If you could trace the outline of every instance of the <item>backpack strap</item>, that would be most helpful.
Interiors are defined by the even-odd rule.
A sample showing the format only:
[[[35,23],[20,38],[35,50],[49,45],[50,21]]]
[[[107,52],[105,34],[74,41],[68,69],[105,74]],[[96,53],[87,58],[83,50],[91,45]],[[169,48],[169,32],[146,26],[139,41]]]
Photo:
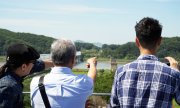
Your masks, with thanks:
[[[47,95],[45,89],[43,82],[44,82],[44,75],[40,77],[38,86],[42,97],[42,99],[46,108],[51,108]]]

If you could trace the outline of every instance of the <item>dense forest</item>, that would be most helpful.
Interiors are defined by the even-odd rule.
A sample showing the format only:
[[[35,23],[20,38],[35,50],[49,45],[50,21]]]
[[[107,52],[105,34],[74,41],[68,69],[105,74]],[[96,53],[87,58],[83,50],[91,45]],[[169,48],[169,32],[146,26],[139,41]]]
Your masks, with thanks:
[[[105,43],[102,47],[102,50],[101,57],[111,57],[121,59],[134,59],[139,55],[139,51],[135,44],[135,42],[128,42],[128,43],[121,45],[107,45]],[[162,42],[160,47],[157,52],[157,56],[161,58],[163,58],[167,56],[172,56],[178,59],[180,59],[180,37],[174,37],[170,38],[164,37],[162,40]]]
[[[109,54],[115,54],[110,56],[114,56],[112,57],[117,58],[124,59],[122,58],[128,59],[132,59],[136,58],[139,54],[139,51],[135,44],[135,42],[129,42],[123,45],[112,45],[106,46],[108,45],[103,45],[102,49],[104,53],[101,53],[104,55],[100,55],[105,57]],[[161,45],[157,52],[157,56],[161,58],[164,58],[166,56],[172,56],[178,59],[180,58],[180,37],[178,37],[166,38],[168,37],[164,38],[163,37]]]
[[[76,41],[75,43],[77,51],[81,51],[84,58],[86,58],[94,56],[102,58],[106,58],[125,59],[134,59],[139,55],[139,51],[135,44],[135,42],[129,42],[125,44],[120,45],[110,44],[112,45],[103,44],[102,47],[99,47],[92,43],[82,42]],[[29,33],[25,33],[13,32],[8,30],[2,29],[0,29],[0,55],[4,55],[6,50],[6,49],[10,44],[19,42],[27,44],[32,46],[40,53],[50,53],[50,47],[51,43],[56,39],[42,35],[38,35]],[[180,59],[180,37],[176,36],[177,37],[172,37],[170,38],[164,37],[162,41],[162,43],[157,53],[157,55],[161,58],[165,57],[166,56],[172,56],[178,59]]]
[[[2,29],[0,29],[0,53],[2,56],[5,52],[5,51],[10,44],[17,43],[24,43],[32,46],[37,50],[38,50],[39,53],[49,53],[50,51],[50,46],[54,39],[55,38],[47,37],[42,35],[38,35],[27,33],[18,33],[12,32],[8,30]]]

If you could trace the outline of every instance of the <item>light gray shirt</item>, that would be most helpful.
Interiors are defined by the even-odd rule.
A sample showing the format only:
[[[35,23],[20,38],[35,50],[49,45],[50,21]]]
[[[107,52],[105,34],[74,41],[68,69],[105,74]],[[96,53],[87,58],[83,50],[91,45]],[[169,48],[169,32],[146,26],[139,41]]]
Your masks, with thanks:
[[[46,91],[50,104],[52,108],[83,108],[85,107],[85,103],[89,95],[90,96],[92,94],[93,90],[93,80],[89,77],[86,75],[77,75],[73,74],[70,68],[64,67],[56,67],[52,68],[51,72],[44,77],[44,83]],[[39,77],[34,77],[31,82],[30,88],[31,92],[31,103],[33,108],[44,108],[44,104],[38,87]]]

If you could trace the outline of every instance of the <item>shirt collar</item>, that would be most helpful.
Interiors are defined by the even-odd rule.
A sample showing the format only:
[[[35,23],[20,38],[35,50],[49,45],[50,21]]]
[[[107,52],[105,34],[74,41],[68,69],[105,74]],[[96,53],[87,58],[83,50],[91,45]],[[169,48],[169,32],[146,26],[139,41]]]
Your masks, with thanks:
[[[158,58],[154,55],[141,55],[136,59],[139,60],[156,60],[157,62]]]
[[[16,74],[15,73],[15,72],[8,71],[7,74],[11,76],[18,82],[21,84],[23,80],[24,79]]]
[[[57,73],[68,74],[72,74],[72,70],[70,68],[66,67],[54,67],[51,69],[51,73]]]

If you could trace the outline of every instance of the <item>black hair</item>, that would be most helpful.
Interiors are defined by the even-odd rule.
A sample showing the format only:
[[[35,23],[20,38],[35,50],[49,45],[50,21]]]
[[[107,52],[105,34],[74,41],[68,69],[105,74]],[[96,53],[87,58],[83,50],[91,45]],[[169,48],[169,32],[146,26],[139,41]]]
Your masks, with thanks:
[[[39,58],[40,56],[38,52],[32,47],[28,45],[16,43],[17,44],[13,44],[8,47],[7,52],[6,58],[6,62],[0,69],[0,76],[2,76],[6,71],[7,70],[13,71],[14,70],[21,66],[22,64],[26,63],[26,64],[33,60],[35,60]]]
[[[152,49],[155,48],[157,41],[161,38],[162,26],[159,22],[158,20],[152,18],[146,17],[144,18],[138,22],[135,26],[136,35],[139,40],[141,45],[143,45],[141,46],[148,49]]]

